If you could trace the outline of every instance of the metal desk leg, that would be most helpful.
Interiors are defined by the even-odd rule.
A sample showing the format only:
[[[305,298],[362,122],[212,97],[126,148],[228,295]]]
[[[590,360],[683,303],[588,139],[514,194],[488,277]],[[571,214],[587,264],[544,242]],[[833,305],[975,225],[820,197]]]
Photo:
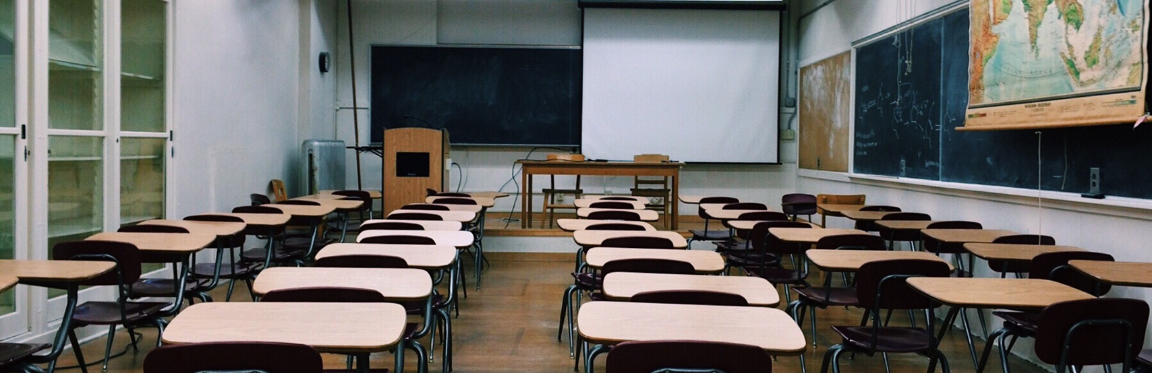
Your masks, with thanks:
[[[52,348],[47,355],[39,356],[34,356],[27,361],[34,363],[48,363],[48,372],[53,373],[56,365],[56,360],[62,352],[66,342],[66,338],[71,327],[73,315],[78,299],[78,284],[69,284],[67,290],[67,302],[64,314],[59,328],[56,335],[53,340]]]

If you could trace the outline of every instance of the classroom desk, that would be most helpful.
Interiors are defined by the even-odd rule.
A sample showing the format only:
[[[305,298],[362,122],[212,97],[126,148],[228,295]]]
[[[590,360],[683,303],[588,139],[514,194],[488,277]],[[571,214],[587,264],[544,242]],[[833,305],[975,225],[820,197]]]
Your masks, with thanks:
[[[910,232],[918,232],[926,228],[931,224],[938,221],[908,220],[880,220],[875,221],[875,225],[880,232],[882,236],[889,236],[901,233]],[[887,234],[884,232],[890,232]]]
[[[0,275],[0,292],[6,291],[12,288],[18,283],[19,279],[16,277],[9,274]]]
[[[557,220],[557,223],[562,230],[572,232],[581,230],[585,230],[589,226],[601,224],[616,224],[631,225],[643,227],[645,231],[656,231],[655,227],[646,222],[622,221],[611,221],[599,220],[579,219],[562,218]]]
[[[461,223],[474,221],[477,217],[477,213],[465,211],[441,211],[419,210],[407,210],[397,209],[388,214],[389,217],[399,213],[418,213],[436,215],[440,216],[445,221],[450,221],[461,222]]]
[[[270,228],[276,228],[285,225],[290,219],[292,215],[286,214],[272,214],[250,213],[211,213],[206,215],[231,216],[241,218],[246,225]]]
[[[602,286],[604,295],[610,300],[619,301],[627,301],[636,294],[644,292],[679,290],[710,291],[737,294],[745,298],[751,306],[774,307],[779,305],[779,295],[773,284],[763,278],[747,276],[711,276],[620,272],[609,273],[604,277]]]
[[[686,239],[681,234],[671,231],[603,231],[587,230],[581,230],[573,232],[573,237],[577,244],[583,247],[594,247],[602,245],[605,239],[621,237],[657,237],[666,238],[672,241],[674,249],[682,249],[688,246]]]
[[[756,224],[764,222],[770,222],[765,220],[730,220],[725,222],[725,226],[726,225],[734,229],[741,230],[752,230]],[[815,229],[820,229],[820,227],[814,223],[806,222],[800,222],[802,223],[806,223],[810,225]]]
[[[495,198],[469,197],[462,197],[442,196],[438,196],[435,195],[426,197],[425,203],[433,204],[437,203],[435,201],[439,199],[445,199],[449,198],[458,199],[456,198],[470,199],[477,202],[475,203],[480,206],[484,208],[489,208],[494,206],[495,202]]]
[[[735,343],[758,346],[773,355],[801,355],[806,351],[807,343],[798,325],[788,314],[776,308],[634,303],[628,302],[590,302],[582,305],[576,318],[580,336],[591,344],[598,345],[585,353],[585,371],[591,373],[595,356],[603,350],[603,345],[612,345],[627,341],[686,340]]]
[[[280,210],[284,213],[296,218],[306,219],[313,221],[312,228],[312,237],[308,253],[313,253],[315,249],[315,239],[320,226],[323,222],[323,218],[336,211],[336,207],[330,204],[326,205],[322,204],[318,206],[304,205],[280,204],[267,204],[262,206],[272,207]],[[341,242],[343,242],[344,238],[342,233]]]
[[[639,217],[641,221],[650,222],[659,220],[659,212],[652,210],[642,210],[615,209],[593,208],[577,208],[577,216],[580,218],[587,218],[591,213],[599,211],[624,211],[636,213]],[[671,229],[675,231],[675,228]]]
[[[583,195],[581,199],[586,199],[598,201],[607,199],[608,198],[625,198],[638,202],[645,203],[650,200],[646,197],[642,197],[626,195]],[[620,200],[607,200],[610,201],[622,201]]]
[[[966,243],[962,244],[966,250],[975,256],[987,260],[1031,261],[1035,256],[1046,253],[1076,251],[1084,251],[1083,249],[1071,246],[1040,245],[1018,244],[967,243]]]
[[[432,295],[432,280],[427,271],[415,268],[336,268],[314,267],[274,267],[263,270],[257,277],[253,284],[253,292],[260,297],[275,290],[315,287],[339,287],[358,288],[375,290],[389,300],[400,301],[423,300]]]
[[[318,203],[325,208],[330,207],[338,211],[355,211],[359,209],[363,206],[363,201],[356,199],[341,199],[325,198],[313,195],[293,198],[290,200],[301,200]],[[278,207],[283,205],[281,204],[272,204]],[[296,207],[301,205],[292,205]]]
[[[67,333],[72,324],[73,313],[78,301],[78,282],[99,276],[112,270],[115,264],[111,262],[99,261],[45,260],[16,260],[0,259],[0,273],[17,278],[20,283],[32,286],[40,286],[57,288],[62,287],[66,289],[67,299],[64,314],[59,328],[52,342],[52,347],[46,355],[34,355],[28,358],[27,362],[35,364],[48,363],[48,371],[54,371],[56,360],[62,352],[66,343]]]
[[[329,199],[339,199],[349,197],[347,196],[338,195],[332,194],[338,190],[320,190],[318,194],[311,195],[303,197],[315,197]],[[361,190],[367,192],[368,192],[370,198],[376,200],[382,199],[382,192],[378,190]]]
[[[416,203],[403,206],[397,210],[402,210],[410,212],[417,212],[430,211],[414,208],[421,205],[426,205],[445,206],[451,211],[459,211],[475,213],[479,213],[484,207],[478,204],[476,205],[446,204],[424,203]]]
[[[450,268],[457,258],[458,249],[450,246],[430,245],[365,244],[361,243],[335,243],[327,246],[318,252],[316,260],[329,257],[357,255],[384,255],[402,258],[407,262],[410,268],[416,268],[426,270],[436,270]]]
[[[394,236],[398,235],[407,236],[417,236],[433,238],[437,245],[449,246],[459,248],[466,248],[472,245],[474,241],[474,237],[471,232],[463,231],[424,231],[402,230],[373,230],[360,233],[357,237],[357,243],[368,237],[385,236]]]
[[[141,225],[157,225],[179,227],[187,229],[191,233],[208,234],[223,238],[235,235],[241,232],[246,227],[246,223],[232,222],[208,221],[178,220],[156,219],[144,221],[139,223]]]
[[[953,269],[952,265],[932,253],[917,251],[884,251],[862,250],[843,250],[813,249],[806,252],[809,262],[825,272],[857,272],[862,265],[870,262],[888,260],[915,259],[937,261],[943,262]]]
[[[686,262],[692,264],[697,274],[717,274],[723,271],[725,263],[723,258],[720,254],[713,251],[672,249],[647,249],[604,247],[595,247],[588,250],[586,257],[587,266],[598,270],[606,263],[614,260],[635,259],[666,259]]]
[[[1083,260],[1071,260],[1068,264],[1074,269],[1087,275],[1101,282],[1116,286],[1147,287],[1152,287],[1152,276],[1148,275],[1152,272],[1152,263],[1138,262],[1118,262]]]
[[[357,356],[358,371],[367,373],[369,353],[393,350],[396,354],[395,371],[403,371],[404,341],[402,337],[406,326],[406,311],[401,305],[393,303],[337,303],[213,302],[192,305],[172,320],[163,333],[163,343],[180,344],[241,341],[291,343],[308,345],[320,352],[350,354]]]
[[[1016,234],[1015,232],[1006,230],[976,229],[922,229],[922,233],[925,239],[932,239],[938,241],[942,244],[955,245],[962,245],[966,243],[990,243],[1000,237]]]
[[[362,222],[362,226],[373,223],[393,222],[415,224],[420,225],[425,231],[459,231],[464,228],[462,222],[456,221],[439,221],[417,220],[387,219],[373,219]]]
[[[1044,279],[961,278],[953,277],[942,278],[914,277],[907,280],[908,284],[916,290],[941,303],[951,307],[944,319],[937,340],[943,337],[943,333],[948,329],[961,309],[970,308],[974,309],[995,308],[1023,311],[1039,311],[1051,304],[1065,301],[1089,299],[1094,297],[1079,290],[1057,282]],[[965,330],[974,367],[980,371],[980,365],[970,333]]]
[[[870,211],[850,210],[840,211],[843,216],[855,221],[874,222],[882,219],[883,217],[896,212],[894,211]]]
[[[190,271],[190,256],[214,243],[217,237],[211,234],[199,233],[147,233],[125,232],[102,232],[88,237],[84,240],[98,240],[123,242],[135,245],[139,251],[166,258],[166,263],[173,263],[172,286],[176,288],[175,284],[186,284],[188,272]],[[171,308],[162,312],[167,315],[173,315],[179,311],[182,304],[187,286],[179,286],[176,290],[175,300]]]
[[[647,207],[644,202],[636,201],[602,201],[598,199],[580,198],[574,200],[574,205],[578,208],[590,208],[591,204],[599,202],[616,203],[620,203],[631,204],[633,210],[643,210]]]
[[[671,200],[679,200],[680,169],[684,164],[677,162],[645,163],[627,162],[578,162],[523,160],[519,160],[515,163],[521,165],[521,184],[523,188],[521,192],[521,218],[522,228],[530,228],[533,210],[531,194],[533,190],[533,175],[567,175],[640,176],[671,177],[670,189],[671,195]],[[678,204],[673,203],[671,207],[671,230],[678,230]]]
[[[770,210],[735,210],[713,209],[706,209],[705,212],[712,218],[720,220],[733,220],[740,219],[741,215],[747,213],[759,212],[772,211]]]
[[[839,235],[856,234],[867,234],[866,232],[854,229],[838,229],[816,228],[770,228],[769,233],[785,242],[801,244],[814,244],[824,237]]]
[[[490,192],[468,192],[463,194],[468,194],[472,198],[483,198],[496,199],[508,197],[509,195],[508,193],[498,192],[494,192],[488,191]]]
[[[817,213],[821,215],[822,221],[820,225],[822,227],[826,227],[826,218],[830,216],[833,217],[844,217],[843,211],[857,211],[866,205],[862,204],[827,204],[817,203]]]

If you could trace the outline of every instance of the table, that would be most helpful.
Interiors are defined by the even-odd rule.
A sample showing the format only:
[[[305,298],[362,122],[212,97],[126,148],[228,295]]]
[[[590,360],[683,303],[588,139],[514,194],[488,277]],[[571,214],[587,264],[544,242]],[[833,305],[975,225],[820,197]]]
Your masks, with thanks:
[[[974,229],[925,229],[921,231],[925,239],[933,239],[938,241],[942,244],[986,243],[990,243],[1000,237],[1017,234],[1015,232],[1006,230]]]
[[[348,196],[337,195],[333,194],[337,190],[320,190],[318,194],[311,195],[306,197],[313,197],[313,196],[321,198],[334,199],[346,198]],[[369,198],[378,200],[382,199],[382,195],[381,191],[377,190],[362,190],[369,193]]]
[[[413,207],[424,205],[431,205],[448,207],[449,211],[461,211],[475,213],[479,213],[484,207],[478,204],[476,205],[447,204],[424,203],[426,204],[414,203],[416,204],[410,204],[403,206],[397,210],[402,210],[410,212],[417,212],[430,211],[428,210],[418,209]]]
[[[519,160],[515,163],[521,165],[521,183],[524,187],[521,191],[521,220],[522,228],[530,228],[533,210],[531,194],[534,191],[532,181],[534,175],[570,175],[641,176],[671,177],[671,200],[679,200],[680,169],[684,164],[677,162],[643,163],[629,162],[569,162],[526,160]],[[678,204],[673,203],[671,207],[671,229],[675,231],[678,227]]]
[[[1001,260],[1024,261],[1030,261],[1036,256],[1040,254],[1055,252],[1084,251],[1080,248],[1071,246],[1040,245],[1018,244],[967,243],[966,243],[962,244],[966,250],[976,256],[986,260]]]
[[[246,223],[232,222],[206,221],[180,220],[155,219],[145,221],[138,223],[141,225],[158,225],[180,227],[187,229],[190,233],[209,234],[219,237],[233,236],[241,232],[246,227]]]
[[[17,277],[7,274],[3,275],[0,275],[0,292],[6,291],[10,289],[16,285],[19,280]]]
[[[839,235],[856,234],[867,234],[866,232],[854,229],[837,229],[815,228],[769,228],[769,233],[775,236],[784,242],[806,244],[814,244],[824,237]]]
[[[1152,263],[1136,262],[1118,262],[1083,260],[1070,260],[1068,263],[1071,267],[1101,282],[1118,286],[1147,287],[1152,287],[1152,277],[1148,274],[1152,273]]]
[[[291,200],[302,200],[319,203],[321,207],[331,207],[336,210],[348,210],[355,211],[363,206],[363,201],[356,199],[342,199],[324,198],[320,196],[311,195],[313,196],[305,196],[293,198]],[[283,205],[280,204],[272,204],[278,207]]]
[[[467,222],[471,222],[477,218],[477,213],[465,211],[442,211],[420,210],[407,210],[397,209],[399,210],[394,210],[387,215],[390,216],[400,213],[418,213],[436,215],[440,216],[444,221]]]
[[[952,269],[951,265],[939,257],[931,253],[920,251],[883,251],[861,250],[841,250],[813,249],[806,252],[809,261],[817,267],[826,272],[857,272],[862,265],[870,262],[886,260],[913,259],[927,260],[944,262]]]
[[[94,278],[110,271],[115,267],[113,262],[100,261],[46,260],[12,260],[2,259],[0,263],[0,273],[17,278],[20,283],[33,286],[56,287],[64,287],[67,293],[65,311],[61,320],[61,324],[53,340],[51,350],[45,355],[34,355],[27,360],[34,364],[49,363],[48,371],[54,370],[57,359],[63,350],[68,332],[72,324],[73,313],[78,301],[78,282]]]
[[[856,221],[860,221],[871,222],[880,220],[884,217],[897,211],[870,211],[850,210],[846,210],[841,212],[843,216]]]
[[[746,213],[757,212],[772,211],[770,210],[735,210],[713,209],[705,210],[706,214],[713,218],[721,220],[735,220],[740,218],[742,214]]]
[[[774,307],[778,306],[780,300],[779,295],[774,286],[768,281],[760,277],[742,276],[712,276],[618,272],[614,272],[605,276],[602,283],[603,292],[610,300],[627,301],[634,295],[643,292],[677,290],[711,291],[738,294],[744,297],[751,306]]]
[[[273,207],[282,211],[283,213],[298,217],[321,218],[335,211],[337,208],[335,204],[325,204],[320,200],[314,201],[322,204],[318,206],[306,205],[282,204],[276,203],[263,205],[261,206]],[[351,201],[355,202],[363,203],[359,201]]]
[[[244,341],[308,344],[319,352],[353,354],[357,356],[359,372],[368,372],[368,353],[395,350],[396,356],[395,371],[403,371],[404,331],[406,324],[406,315],[404,307],[394,303],[333,303],[213,302],[193,305],[172,320],[163,333],[163,343],[179,344]]]
[[[633,201],[645,203],[649,201],[647,197],[641,197],[626,195],[583,195],[581,199],[586,199],[599,201],[608,198],[627,198]],[[619,199],[614,201],[620,201]],[[680,197],[683,199],[683,196]]]
[[[362,222],[361,226],[374,223],[392,222],[414,224],[421,225],[425,231],[459,231],[463,228],[463,224],[458,221],[439,221],[417,220],[389,219],[373,219]]]
[[[271,214],[249,213],[212,213],[206,215],[231,216],[241,218],[247,226],[257,226],[273,228],[287,224],[291,217],[289,214]]]
[[[610,231],[580,230],[573,233],[574,239],[578,245],[585,247],[593,247],[602,245],[604,239],[623,237],[655,237],[666,238],[672,241],[674,248],[681,249],[687,247],[687,241],[680,233],[669,231]]]
[[[463,231],[425,231],[403,230],[372,230],[370,231],[362,232],[356,237],[358,242],[368,237],[385,236],[397,236],[395,235],[428,237],[433,239],[437,245],[449,246],[459,248],[465,248],[471,246],[474,242],[474,237],[471,232]]]
[[[174,284],[185,284],[190,267],[189,261],[192,255],[212,244],[216,239],[216,235],[201,233],[147,233],[125,232],[102,232],[88,237],[86,240],[98,240],[123,242],[132,244],[141,251],[168,258],[173,265],[173,287],[177,288],[175,299],[171,308],[162,312],[163,314],[172,315],[179,311],[183,301],[186,286],[178,286]]]
[[[633,210],[643,210],[647,207],[644,202],[636,201],[602,201],[598,199],[583,198],[579,198],[574,200],[574,205],[578,208],[589,208],[592,203],[602,202],[621,203],[631,204]]]
[[[756,224],[769,221],[763,220],[730,220],[724,223],[733,229],[742,230],[752,230]],[[813,223],[807,222],[799,222],[802,223],[806,223],[812,226],[813,228],[818,229],[821,227]]]
[[[864,204],[827,204],[817,203],[817,213],[821,215],[822,219],[820,226],[822,227],[826,226],[826,218],[830,216],[835,217],[844,217],[843,211],[856,211],[865,206]]]
[[[348,243],[335,243],[327,246],[316,255],[317,260],[328,257],[356,255],[385,255],[403,258],[411,268],[416,268],[426,270],[434,270],[448,268],[455,262],[459,250],[453,246],[430,245],[411,245]]]
[[[683,195],[679,197],[680,202],[688,204],[700,204],[701,199],[710,197],[711,196],[693,195]]]
[[[477,206],[478,205],[484,208],[489,208],[494,206],[495,200],[494,198],[470,197],[462,197],[442,196],[438,196],[434,195],[426,197],[425,202],[430,204],[434,204],[437,199],[452,198],[470,199],[477,202]]]
[[[316,287],[340,287],[370,289],[379,292],[387,299],[404,301],[409,300],[424,300],[432,294],[432,279],[425,270],[413,268],[337,268],[315,267],[274,267],[263,270],[257,277],[253,285],[253,292],[260,296],[276,290]]]
[[[465,194],[467,194],[473,198],[484,198],[497,199],[507,197],[510,195],[502,192],[469,192]]]
[[[594,208],[577,208],[577,216],[581,218],[587,218],[591,213],[599,211],[619,211],[632,212],[638,215],[641,221],[651,222],[659,220],[659,212],[652,210],[642,210],[616,209]],[[676,228],[672,228],[674,231]]]
[[[716,274],[723,271],[725,264],[723,257],[714,251],[673,249],[647,249],[604,247],[595,247],[587,251],[586,262],[589,267],[599,269],[609,261],[629,259],[666,259],[687,262],[693,265],[698,274]]]
[[[557,220],[557,223],[562,230],[572,232],[581,230],[585,230],[589,226],[601,224],[616,224],[631,225],[643,227],[645,231],[656,231],[655,227],[646,222],[622,221],[611,221],[599,220],[579,219],[562,218]]]

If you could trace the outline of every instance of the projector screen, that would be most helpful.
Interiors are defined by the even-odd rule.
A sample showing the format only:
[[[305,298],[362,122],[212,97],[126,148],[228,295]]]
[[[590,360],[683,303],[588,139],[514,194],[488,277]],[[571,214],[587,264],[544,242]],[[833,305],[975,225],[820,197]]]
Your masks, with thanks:
[[[673,161],[728,163],[778,163],[778,114],[780,27],[780,13],[775,11],[667,9],[585,9],[583,87],[582,153],[590,159],[631,160],[635,154],[668,154]]]

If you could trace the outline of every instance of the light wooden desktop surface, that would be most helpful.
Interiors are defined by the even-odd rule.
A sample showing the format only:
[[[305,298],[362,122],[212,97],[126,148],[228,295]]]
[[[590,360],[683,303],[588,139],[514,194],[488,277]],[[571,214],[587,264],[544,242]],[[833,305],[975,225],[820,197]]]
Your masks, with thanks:
[[[1016,234],[1015,232],[1004,230],[976,229],[923,229],[922,234],[926,237],[931,238],[946,243],[966,243],[970,242],[983,243],[990,243],[1000,237]]]
[[[730,220],[739,219],[743,213],[747,213],[756,212],[773,211],[771,210],[733,210],[713,209],[709,209],[705,212],[713,218],[723,220]]]
[[[344,198],[348,196],[337,195],[333,194],[337,190],[321,190],[318,194],[312,195],[313,196],[328,198]],[[378,190],[362,190],[368,192],[371,199],[382,199],[382,192]]]
[[[216,235],[200,233],[146,233],[124,232],[103,232],[90,236],[85,240],[97,240],[122,242],[134,244],[140,251],[174,253],[193,253],[203,249],[215,241]]]
[[[475,212],[461,211],[438,211],[416,210],[398,210],[391,211],[388,215],[389,216],[400,213],[421,213],[425,214],[438,215],[445,221],[470,222],[476,219],[477,215]]]
[[[175,220],[158,219],[154,220],[149,220],[139,223],[141,225],[156,225],[180,227],[187,229],[191,233],[209,234],[217,236],[232,236],[240,232],[246,227],[246,223],[232,222],[204,221]]]
[[[574,205],[578,208],[589,208],[592,203],[602,202],[609,203],[622,203],[631,204],[633,210],[643,210],[646,208],[645,203],[637,201],[602,201],[597,199],[582,198],[574,200]]]
[[[764,222],[769,222],[762,220],[730,220],[724,223],[735,229],[742,230],[749,230],[753,229],[756,224]],[[815,229],[821,229],[818,225],[811,223],[807,223]]]
[[[391,222],[418,224],[428,231],[458,231],[462,229],[463,225],[460,221],[440,221],[418,220],[398,220],[390,219],[386,220],[382,219],[370,219],[361,224],[363,225],[374,223]]]
[[[915,230],[917,231],[925,229],[931,224],[937,222],[929,220],[927,221],[901,220],[880,220],[875,222],[876,225],[881,228],[895,230]]]
[[[363,205],[364,201],[356,199],[344,199],[324,198],[316,196],[304,196],[302,197],[292,198],[292,200],[304,200],[318,203],[323,207],[331,207],[335,210],[339,210],[346,211],[350,210],[354,211],[360,209]]]
[[[473,198],[482,198],[497,199],[507,197],[510,195],[508,193],[496,192],[469,192],[465,194],[467,194]]]
[[[286,214],[271,214],[249,213],[213,213],[209,215],[231,216],[238,217],[242,219],[246,225],[253,226],[276,226],[285,225],[290,219],[292,215]]]
[[[12,275],[8,274],[3,274],[5,275],[0,275],[0,292],[6,291],[11,288],[15,286],[18,282],[18,278]]]
[[[948,277],[944,278],[914,277],[907,280],[910,285],[926,295],[947,305],[965,308],[1001,308],[1026,311],[1035,311],[1057,302],[1095,298],[1089,294],[1060,283],[1044,279],[963,278]]]
[[[860,250],[839,250],[813,249],[806,252],[807,257],[811,263],[824,271],[833,272],[857,272],[862,265],[870,262],[886,260],[909,259],[915,259],[937,261],[947,263],[952,270],[953,266],[932,253],[919,251],[882,251]]]
[[[751,306],[776,307],[781,299],[773,284],[763,278],[748,276],[713,276],[619,272],[614,272],[605,276],[602,284],[603,292],[610,300],[621,301],[626,301],[636,294],[644,292],[676,290],[688,290],[711,291],[738,294],[745,298]]]
[[[843,213],[847,211],[857,211],[866,205],[862,204],[819,204],[818,202],[817,207],[818,213],[828,216],[844,216]]]
[[[223,302],[207,302],[193,305],[181,311],[164,330],[163,343],[178,344],[239,341],[293,343],[308,345],[320,352],[331,353],[355,353],[388,351],[393,348],[401,338],[406,325],[405,309],[397,303],[369,303]]]
[[[253,292],[261,296],[275,290],[292,289],[312,287],[336,287],[355,288],[375,290],[389,300],[415,300],[426,299],[432,293],[432,279],[426,270],[412,268],[338,268],[316,267],[275,267],[262,270],[253,283]]]
[[[458,198],[470,199],[476,201],[478,205],[485,208],[489,208],[494,206],[495,202],[494,198],[468,197],[462,197],[440,196],[428,196],[425,200],[426,204],[427,203],[435,204],[437,199]]]
[[[688,244],[684,237],[680,233],[669,231],[609,231],[582,230],[573,232],[574,241],[579,245],[587,247],[600,246],[604,240],[611,238],[626,237],[655,237],[666,238],[672,241],[674,248],[686,248]]]
[[[622,211],[633,212],[639,215],[641,221],[649,222],[658,220],[659,216],[658,212],[651,210],[639,210],[617,209],[589,208],[580,208],[576,210],[579,218],[587,218],[592,213],[598,211]]]
[[[1102,282],[1118,286],[1147,287],[1152,287],[1152,263],[1138,262],[1117,262],[1101,261],[1079,260],[1072,260],[1068,263],[1075,269]]]
[[[633,201],[640,202],[647,202],[649,198],[643,197],[632,196],[626,195],[583,195],[582,199],[598,200],[602,200],[606,198],[628,198]]]
[[[324,247],[316,256],[317,260],[329,257],[357,255],[385,255],[403,258],[410,267],[428,270],[447,268],[454,262],[458,251],[456,247],[449,246],[429,245],[366,244],[362,243],[335,243]]]
[[[283,204],[268,204],[261,206],[273,207],[282,211],[283,213],[298,217],[323,217],[335,211],[336,207],[330,204],[328,205],[322,204],[318,206]]]
[[[612,260],[637,259],[666,259],[686,262],[692,264],[697,274],[714,274],[722,272],[724,268],[724,259],[720,254],[713,251],[673,249],[647,249],[604,247],[596,247],[589,250],[586,255],[586,261],[589,268],[599,269]]]
[[[360,233],[355,241],[359,242],[368,237],[401,235],[402,236],[416,236],[432,238],[435,242],[435,244],[460,248],[471,246],[474,240],[474,236],[471,232],[463,231],[425,231],[403,230],[373,230]]]
[[[421,210],[413,207],[423,205],[428,205],[445,206],[451,211],[459,211],[475,213],[479,212],[484,208],[480,205],[469,205],[453,204],[416,203],[403,206],[398,210],[402,210],[412,212],[417,212],[430,211],[428,210]]]
[[[1083,251],[1081,248],[1070,246],[1040,245],[1014,244],[972,243],[966,243],[962,245],[966,250],[976,256],[986,260],[1016,260],[1031,261],[1036,255],[1054,252]]]
[[[616,344],[627,341],[674,340],[688,340],[737,343],[757,346],[774,355],[798,355],[805,351],[808,344],[799,326],[789,315],[779,309],[764,307],[744,307],[616,302],[589,302],[581,306],[577,318],[578,329],[581,336],[592,344]]]
[[[877,221],[890,214],[897,213],[892,211],[870,211],[850,210],[846,210],[841,212],[843,216],[853,220],[862,221]]]
[[[862,230],[850,229],[836,229],[814,228],[770,228],[769,233],[786,242],[815,244],[821,239],[829,236],[853,234],[868,234]]]
[[[114,263],[103,261],[57,260],[18,260],[2,259],[0,263],[0,273],[18,278],[22,282],[51,283],[65,283],[85,280],[93,278],[110,271],[114,268]]]
[[[643,227],[645,231],[656,231],[655,227],[646,222],[622,221],[595,220],[583,219],[578,219],[563,218],[557,219],[557,223],[560,227],[563,230],[571,232],[587,229],[588,226],[600,224],[618,224],[633,225]]]

